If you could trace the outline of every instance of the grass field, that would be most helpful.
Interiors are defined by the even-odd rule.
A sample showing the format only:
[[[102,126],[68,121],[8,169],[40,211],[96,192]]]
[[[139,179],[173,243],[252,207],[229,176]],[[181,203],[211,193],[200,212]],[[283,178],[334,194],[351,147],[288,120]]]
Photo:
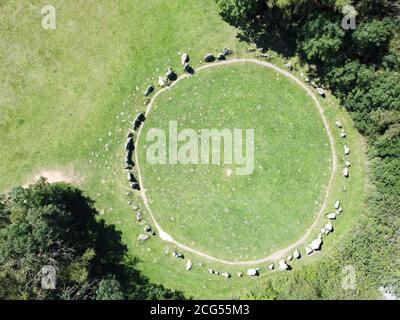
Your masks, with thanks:
[[[276,250],[297,240],[312,223],[321,204],[330,175],[330,145],[322,120],[314,103],[304,90],[273,70],[250,63],[240,63],[203,70],[164,93],[156,100],[154,109],[150,114],[141,135],[142,145],[138,146],[143,177],[152,209],[160,225],[177,240],[214,256],[230,260],[255,260],[266,256]],[[202,129],[254,129],[254,170],[251,175],[227,176],[225,171],[228,167],[235,171],[235,165],[219,165],[151,164],[146,159],[147,149],[152,144],[144,139],[153,128],[159,128],[168,133],[169,121],[177,121],[179,130],[190,128],[198,132]]]
[[[88,195],[94,199],[103,219],[119,228],[132,254],[138,257],[138,268],[155,283],[160,283],[170,288],[182,290],[189,296],[201,298],[223,298],[236,297],[257,283],[258,279],[242,278],[225,279],[205,272],[208,266],[220,271],[244,271],[242,267],[231,267],[209,262],[187,253],[195,264],[193,271],[184,271],[184,262],[171,258],[172,246],[154,237],[145,245],[139,245],[136,240],[143,227],[134,222],[133,202],[145,211],[138,197],[124,195],[129,191],[122,167],[124,158],[123,145],[127,129],[136,112],[144,109],[143,91],[150,82],[155,83],[157,77],[169,66],[179,70],[179,52],[188,51],[196,68],[204,53],[221,51],[223,45],[232,48],[237,57],[254,56],[246,51],[248,45],[237,40],[235,30],[221,21],[214,1],[137,1],[105,1],[59,1],[54,4],[57,9],[57,30],[47,31],[42,29],[40,10],[48,2],[40,1],[22,2],[0,1],[0,58],[0,76],[2,80],[0,95],[0,190],[5,191],[18,184],[22,184],[42,170],[59,170],[72,176]],[[330,199],[331,204],[337,197],[342,200],[345,212],[335,224],[336,233],[326,239],[323,253],[295,262],[292,267],[305,263],[315,263],[335,246],[340,245],[340,239],[345,236],[361,211],[365,192],[365,159],[363,143],[345,112],[341,109],[335,99],[329,96],[322,102],[331,125],[337,118],[343,122],[348,133],[347,143],[352,147],[351,179],[346,181],[339,176]],[[285,60],[275,54],[272,63],[282,66]],[[336,150],[342,150],[343,141],[336,135]],[[344,183],[349,188],[347,193],[341,191]],[[343,164],[342,153],[339,153],[339,162]],[[261,278],[269,276],[263,269]],[[204,266],[198,267],[197,262],[202,262]]]

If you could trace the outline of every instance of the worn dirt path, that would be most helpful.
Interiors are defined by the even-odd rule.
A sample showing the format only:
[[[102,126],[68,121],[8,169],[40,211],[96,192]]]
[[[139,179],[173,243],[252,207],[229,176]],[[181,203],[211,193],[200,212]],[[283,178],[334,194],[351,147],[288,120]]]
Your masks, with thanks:
[[[323,216],[323,214],[327,207],[328,198],[333,185],[334,177],[337,171],[337,157],[334,143],[334,139],[327,120],[324,115],[324,110],[314,92],[303,82],[298,78],[289,72],[281,69],[273,64],[267,62],[254,59],[244,58],[236,58],[220,62],[204,65],[196,69],[196,72],[210,68],[237,63],[251,63],[272,69],[292,80],[306,91],[312,98],[316,105],[324,124],[331,146],[331,160],[332,164],[330,180],[325,194],[323,203],[313,224],[307,229],[302,237],[292,244],[286,247],[276,251],[269,255],[263,258],[255,260],[239,261],[231,261],[217,258],[206,253],[190,247],[176,240],[162,229],[155,218],[151,209],[146,195],[137,152],[135,152],[135,156],[142,199],[147,210],[151,217],[161,239],[171,243],[184,250],[202,257],[206,259],[228,265],[255,265],[276,260],[288,255],[300,246],[306,241]],[[156,100],[159,95],[175,86],[180,81],[191,76],[187,74],[182,74],[170,87],[166,87],[158,91],[152,98],[146,109],[146,118],[151,111]],[[141,126],[138,132],[136,142],[136,146],[138,149],[140,136],[143,126]]]

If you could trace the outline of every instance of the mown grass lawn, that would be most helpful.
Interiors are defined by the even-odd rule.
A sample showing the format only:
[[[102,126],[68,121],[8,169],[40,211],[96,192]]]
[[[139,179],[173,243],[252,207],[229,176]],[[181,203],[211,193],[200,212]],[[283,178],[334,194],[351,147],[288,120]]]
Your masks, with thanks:
[[[223,46],[232,47],[237,57],[254,56],[246,51],[247,45],[236,40],[236,31],[221,21],[214,0],[166,1],[162,0],[144,1],[75,1],[54,2],[57,9],[57,29],[53,31],[42,30],[40,10],[48,1],[12,2],[0,1],[0,76],[2,83],[0,90],[0,190],[5,191],[28,180],[39,171],[52,169],[72,173],[85,193],[96,201],[96,206],[105,220],[118,228],[131,254],[138,257],[138,268],[153,282],[184,291],[186,295],[204,298],[224,298],[235,297],[258,283],[259,279],[241,278],[226,279],[208,274],[205,268],[210,267],[220,271],[244,271],[243,267],[231,267],[209,262],[187,253],[194,263],[194,270],[189,272],[184,271],[184,262],[171,257],[172,246],[155,237],[144,245],[138,244],[136,238],[143,228],[135,223],[132,203],[136,204],[145,212],[138,196],[125,194],[129,190],[122,167],[124,158],[123,145],[126,132],[135,114],[144,109],[142,93],[150,82],[155,83],[157,75],[164,74],[168,65],[180,71],[178,52],[190,52],[194,67],[200,66],[203,53],[220,51]],[[339,179],[330,200],[340,197],[344,201],[345,212],[337,223],[334,237],[327,238],[323,254],[328,254],[333,246],[340,245],[340,240],[350,229],[362,208],[365,182],[365,159],[362,143],[347,115],[329,95],[323,105],[331,125],[337,119],[342,120],[348,132],[348,142],[352,148],[352,175],[350,180]],[[318,260],[319,254],[310,259],[297,261],[293,266]],[[272,62],[282,66],[285,60],[275,55]],[[341,150],[343,142],[337,135],[337,149]],[[342,184],[346,184],[349,190],[346,194],[341,191]],[[262,276],[271,276],[263,269]],[[303,116],[295,114],[300,122]],[[202,262],[205,266],[199,267],[197,262]]]
[[[329,140],[316,106],[304,89],[275,71],[250,63],[238,63],[202,70],[192,77],[183,80],[158,98],[145,124],[138,149],[145,186],[152,210],[161,226],[177,240],[192,247],[219,258],[236,261],[255,260],[267,256],[273,251],[288,245],[301,237],[312,223],[324,197],[330,174],[330,149]],[[147,157],[147,152],[155,142],[146,140],[153,129],[162,129],[167,137],[167,150],[170,142],[168,137],[170,121],[176,121],[179,131],[189,128],[200,134],[202,129],[243,129],[241,153],[246,154],[246,129],[254,129],[254,171],[248,175],[236,175],[235,170],[243,165],[223,164],[225,147],[230,147],[221,143],[221,165],[211,164],[152,164]],[[232,170],[231,176],[227,176],[226,170]]]

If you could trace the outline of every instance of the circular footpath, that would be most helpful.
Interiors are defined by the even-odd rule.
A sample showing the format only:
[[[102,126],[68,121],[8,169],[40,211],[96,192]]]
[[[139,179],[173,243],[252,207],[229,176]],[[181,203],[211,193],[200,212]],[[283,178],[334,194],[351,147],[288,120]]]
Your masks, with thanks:
[[[145,112],[147,120],[137,131],[135,159],[142,200],[161,239],[181,249],[209,260],[228,265],[255,265],[279,259],[292,252],[306,242],[323,217],[337,170],[337,159],[333,136],[322,106],[313,91],[302,80],[270,63],[254,59],[238,58],[200,66],[195,71],[195,75],[183,74],[168,87],[163,88],[156,92],[148,104]],[[204,129],[216,129],[222,131],[227,123],[235,140],[234,129],[242,127],[244,154],[248,155],[246,135],[245,130],[254,127],[253,149],[255,153],[252,171],[247,175],[237,175],[239,164],[223,162],[219,165],[189,164],[181,165],[148,163],[149,141],[149,131],[163,129],[167,138],[160,145],[170,152],[171,121],[175,121],[176,131],[193,128],[192,132],[199,132]],[[177,150],[185,142],[178,139]],[[192,82],[187,83],[182,80],[191,78]]]

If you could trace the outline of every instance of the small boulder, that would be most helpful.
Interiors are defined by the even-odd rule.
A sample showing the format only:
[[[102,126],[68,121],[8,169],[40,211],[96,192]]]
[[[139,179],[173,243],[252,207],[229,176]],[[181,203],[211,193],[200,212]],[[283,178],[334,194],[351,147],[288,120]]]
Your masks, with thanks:
[[[340,133],[340,137],[342,138],[346,138],[346,132],[343,130],[341,130]]]
[[[169,85],[170,83],[168,78],[167,77],[159,76],[158,80],[157,82],[160,87],[165,87]]]
[[[294,70],[293,69],[293,65],[290,63],[286,63],[284,66],[290,71]]]
[[[308,246],[306,246],[305,249],[306,254],[309,255],[313,252],[313,249]]]
[[[238,272],[237,275],[237,277],[241,278],[243,275],[243,273],[242,272]]]
[[[336,121],[335,124],[337,128],[342,128],[342,123],[340,121]]]
[[[224,54],[223,53],[219,53],[217,56],[217,60],[221,60],[220,61],[222,60],[226,60],[226,58]]]
[[[192,260],[189,260],[186,262],[185,269],[189,271],[191,270],[193,265],[191,261]]]
[[[343,212],[343,208],[341,207],[340,206],[337,210],[338,213],[342,213]]]
[[[347,178],[349,177],[349,170],[347,167],[343,169],[343,176]]]
[[[131,188],[134,190],[140,191],[138,190],[140,190],[140,186],[138,182],[134,182],[131,184]]]
[[[137,240],[140,242],[143,242],[149,239],[149,236],[148,236],[144,234],[141,234],[139,235]]]
[[[291,261],[293,259],[293,255],[289,255],[287,258],[287,261]]]
[[[130,182],[135,182],[136,180],[134,176],[131,172],[128,172],[127,175],[127,180]]]
[[[282,270],[286,270],[289,269],[289,266],[284,259],[283,259],[279,261],[279,265]]]
[[[349,155],[350,153],[350,149],[346,144],[344,147],[344,153],[345,155]]]
[[[233,51],[225,47],[224,49],[223,47],[223,54],[226,56],[233,54]]]
[[[328,214],[325,216],[329,219],[334,220],[336,219],[336,214],[337,213],[333,212]]]
[[[350,161],[345,161],[345,167],[349,168],[351,165]]]
[[[333,231],[333,226],[331,222],[328,222],[325,226],[324,228],[328,231],[331,232]]]
[[[190,63],[186,63],[184,66],[184,71],[190,74],[194,74],[195,72],[195,70],[188,64]]]
[[[137,212],[136,217],[136,222],[141,222],[143,220],[143,216],[141,212]]]
[[[125,150],[129,152],[133,152],[135,149],[135,147],[133,137],[129,137],[126,141],[125,146]]]
[[[334,208],[337,209],[340,207],[340,202],[341,201],[337,200],[334,205]]]
[[[220,274],[223,276],[223,277],[228,279],[229,277],[230,279],[230,274],[228,272],[224,272]]]
[[[183,65],[183,66],[190,61],[190,58],[188,54],[187,53],[183,53],[181,56],[181,65]]]
[[[247,271],[247,275],[250,276],[255,277],[253,276],[258,276],[258,271],[254,268],[249,269]]]
[[[208,63],[213,62],[216,60],[213,54],[206,54],[204,57],[204,61]]]
[[[176,251],[173,251],[172,254],[173,257],[176,258],[183,258],[183,255],[180,253]]]
[[[154,86],[153,85],[149,85],[144,93],[144,94],[146,97],[150,95],[154,90]]]
[[[215,273],[214,272],[214,270],[210,268],[208,268],[207,271],[211,274]]]
[[[317,88],[317,90],[316,88],[317,92],[321,97],[325,97],[325,91],[321,88]]]
[[[144,231],[147,233],[151,233],[152,231],[152,227],[150,225],[146,225],[144,228]]]
[[[166,77],[168,80],[172,82],[172,81],[176,81],[178,77],[176,73],[170,68],[167,69]]]
[[[311,249],[316,250],[320,250],[323,242],[321,239],[316,239],[312,241],[310,245]]]
[[[297,250],[296,249],[293,253],[294,258],[299,259],[301,258],[300,252]]]
[[[274,268],[274,264],[270,264],[269,266],[268,264],[268,269],[271,270],[275,269]]]

